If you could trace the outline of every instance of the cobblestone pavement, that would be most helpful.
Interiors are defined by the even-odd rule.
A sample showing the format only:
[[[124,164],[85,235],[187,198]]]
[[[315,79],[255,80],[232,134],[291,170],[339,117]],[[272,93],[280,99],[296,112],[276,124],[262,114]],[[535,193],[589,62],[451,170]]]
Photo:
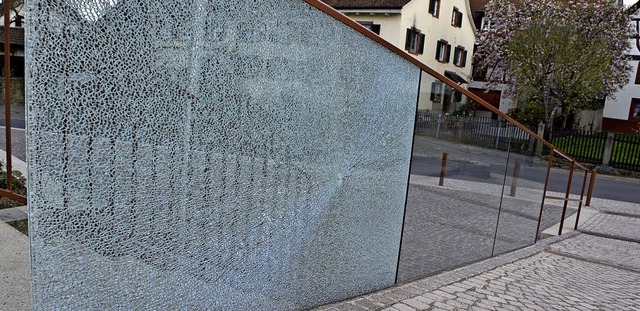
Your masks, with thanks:
[[[627,202],[622,202],[603,199],[597,198],[592,198],[591,206],[601,212],[623,215],[628,216],[633,216],[640,217],[640,204],[633,203]]]
[[[487,258],[493,255],[532,245],[535,241],[539,203],[506,197],[502,201],[502,208],[499,213],[501,202],[500,196],[468,192],[462,190],[444,189],[440,187],[410,184],[398,275],[399,282],[405,282],[458,266]],[[560,221],[561,207],[548,205],[544,210],[541,231]],[[571,215],[573,211],[569,210],[567,214]]]
[[[580,230],[580,231],[596,235],[612,238],[636,242],[640,243],[640,218],[636,217],[631,217],[619,215],[615,215],[603,213],[599,213],[590,219]]]
[[[557,254],[575,257],[595,262],[640,272],[640,244],[636,243],[590,235],[582,234],[575,237],[549,246],[548,250]]]
[[[397,311],[428,310],[640,310],[640,242],[640,227],[639,218],[600,213],[591,218],[580,232],[573,232],[541,241],[535,245],[454,270],[340,303],[321,307],[320,310],[374,310]]]

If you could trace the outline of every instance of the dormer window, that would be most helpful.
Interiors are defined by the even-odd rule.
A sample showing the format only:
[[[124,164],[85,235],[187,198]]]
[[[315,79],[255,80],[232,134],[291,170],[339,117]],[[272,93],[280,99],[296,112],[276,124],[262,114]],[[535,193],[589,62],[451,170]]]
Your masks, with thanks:
[[[439,15],[440,5],[440,1],[442,0],[430,0],[428,12],[432,15],[437,18]]]
[[[380,35],[381,25],[377,24],[372,23],[374,22],[368,21],[358,21],[361,25],[370,30],[378,35]]]
[[[460,12],[458,8],[454,7],[453,9],[452,16],[451,24],[452,26],[460,28],[462,25],[462,20],[463,16],[462,12]]]

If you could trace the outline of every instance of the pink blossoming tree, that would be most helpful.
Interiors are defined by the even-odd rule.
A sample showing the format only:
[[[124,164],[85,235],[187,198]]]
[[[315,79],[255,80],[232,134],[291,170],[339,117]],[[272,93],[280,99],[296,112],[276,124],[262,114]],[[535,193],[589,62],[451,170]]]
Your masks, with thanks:
[[[477,56],[478,65],[488,70],[489,88],[503,82],[508,85],[507,94],[517,100],[519,104],[538,105],[545,111],[539,127],[540,132],[551,130],[551,125],[561,107],[563,112],[587,106],[612,94],[628,82],[630,68],[626,54],[629,47],[630,30],[628,17],[622,8],[614,5],[611,0],[491,0],[486,6],[486,17],[490,22],[490,28],[480,31]]]

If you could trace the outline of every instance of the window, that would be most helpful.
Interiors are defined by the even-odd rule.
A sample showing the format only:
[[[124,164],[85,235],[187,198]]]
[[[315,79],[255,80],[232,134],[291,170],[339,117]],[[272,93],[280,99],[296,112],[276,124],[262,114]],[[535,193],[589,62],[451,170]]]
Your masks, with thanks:
[[[453,62],[455,66],[460,67],[465,67],[466,65],[467,52],[464,47],[460,46],[459,46],[454,49],[454,55]]]
[[[441,103],[442,83],[441,81],[436,81],[431,83],[431,89],[430,100],[435,103]]]
[[[491,21],[490,21],[484,17],[483,17],[481,21],[481,27],[477,30],[484,30],[482,31],[490,30],[491,28]]]
[[[631,113],[631,117],[634,118],[640,118],[640,99],[636,98],[634,98],[633,100],[632,98]]]
[[[451,24],[452,26],[460,28],[462,25],[462,19],[463,15],[462,12],[460,12],[458,8],[454,7],[453,10]]]
[[[430,0],[428,12],[437,18],[439,15],[440,4],[440,0]]]
[[[379,35],[380,35],[380,33],[381,25],[377,24],[372,23],[374,22],[366,21],[359,21],[360,24],[366,28]]]
[[[482,26],[485,14],[485,12],[481,11],[476,11],[474,21],[475,26],[477,30],[482,30]]]
[[[435,55],[436,60],[440,62],[447,63],[450,61],[450,57],[451,45],[447,43],[448,42],[444,40],[440,40],[437,42],[436,57]]]
[[[409,53],[418,54],[423,54],[424,50],[425,35],[421,33],[419,29],[413,27],[407,29],[405,48]]]
[[[636,73],[635,84],[640,84],[640,65],[639,63]]]
[[[462,102],[462,95],[463,95],[460,91],[454,90],[453,91],[453,102],[460,103]]]

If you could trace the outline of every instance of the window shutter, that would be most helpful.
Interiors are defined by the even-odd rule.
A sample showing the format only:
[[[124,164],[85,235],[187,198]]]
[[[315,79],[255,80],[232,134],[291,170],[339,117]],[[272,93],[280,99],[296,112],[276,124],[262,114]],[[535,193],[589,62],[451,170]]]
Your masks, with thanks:
[[[408,28],[406,32],[406,39],[405,46],[405,50],[410,50],[411,44],[411,38],[412,32],[410,28]]]
[[[418,50],[418,54],[423,54],[424,52],[425,38],[425,34],[420,34],[420,41]]]
[[[454,53],[453,64],[457,66],[459,64],[461,55],[461,51],[459,47],[455,47],[454,49]]]
[[[468,51],[463,51],[462,58],[462,63],[461,67],[465,67],[466,66],[467,52]]]
[[[372,31],[377,34],[380,35],[381,25],[374,24],[373,26],[372,24]]]
[[[450,62],[450,58],[451,46],[450,44],[447,44],[446,49],[445,57],[445,61],[446,63]]]

